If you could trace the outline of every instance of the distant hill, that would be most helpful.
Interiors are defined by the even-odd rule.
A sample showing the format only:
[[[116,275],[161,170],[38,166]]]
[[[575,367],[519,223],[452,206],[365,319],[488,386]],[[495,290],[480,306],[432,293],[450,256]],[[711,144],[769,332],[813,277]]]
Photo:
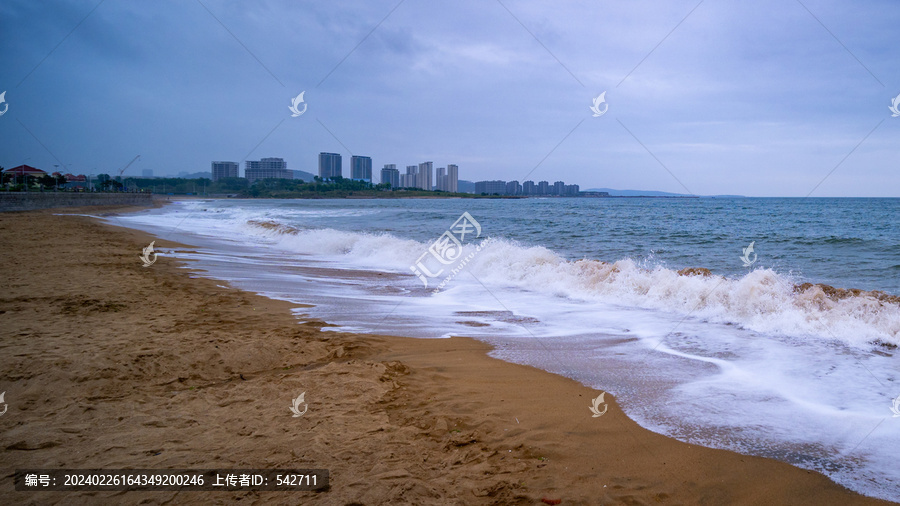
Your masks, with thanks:
[[[305,182],[309,182],[313,181],[315,175],[311,173],[305,171],[299,170],[292,170],[294,179],[299,179]]]
[[[715,195],[711,196],[686,194],[647,190],[619,190],[607,188],[592,188],[581,191],[600,192],[608,192],[610,196],[627,196],[631,197],[636,196],[667,197],[686,197],[690,196],[709,197],[718,197],[722,198],[727,197],[745,197],[741,195]]]

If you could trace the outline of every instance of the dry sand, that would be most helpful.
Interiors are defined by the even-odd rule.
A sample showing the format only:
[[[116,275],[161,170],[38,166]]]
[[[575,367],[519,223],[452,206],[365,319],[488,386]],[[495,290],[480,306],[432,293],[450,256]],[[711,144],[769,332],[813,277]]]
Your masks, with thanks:
[[[559,376],[487,357],[487,345],[470,339],[426,340],[321,332],[324,322],[298,324],[287,304],[218,285],[225,283],[192,277],[172,259],[163,257],[146,269],[137,257],[152,237],[76,216],[54,216],[51,211],[0,214],[0,391],[6,391],[7,413],[0,418],[1,502],[5,504],[368,504],[600,504],[887,504],[848,491],[822,476],[775,461],[689,445],[646,431],[625,416],[609,394],[607,414],[594,419],[587,407],[599,392]],[[331,488],[323,492],[15,492],[11,482],[16,468],[305,468],[330,468]],[[310,410],[302,417],[291,417],[291,399],[305,391]],[[157,246],[176,246],[159,240]]]

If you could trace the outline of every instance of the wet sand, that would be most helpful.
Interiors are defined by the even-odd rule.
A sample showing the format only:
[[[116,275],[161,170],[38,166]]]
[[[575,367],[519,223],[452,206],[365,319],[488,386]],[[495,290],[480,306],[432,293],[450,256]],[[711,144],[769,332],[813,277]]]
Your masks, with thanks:
[[[145,269],[137,256],[154,237],[77,216],[54,216],[52,211],[0,214],[0,384],[9,411],[0,418],[3,481],[0,490],[5,504],[521,504],[660,504],[889,504],[852,493],[821,475],[771,460],[689,445],[642,429],[622,413],[611,394],[606,394],[607,413],[594,418],[587,407],[600,392],[556,375],[487,357],[488,345],[469,339],[422,340],[321,331],[327,322],[298,323],[291,313],[292,305],[223,286],[227,283],[194,277],[171,258],[162,257]],[[331,474],[330,489],[320,492],[15,492],[11,480],[16,468],[328,468]],[[309,408],[302,417],[291,417],[291,400],[304,391]],[[156,247],[188,247],[157,240]]]

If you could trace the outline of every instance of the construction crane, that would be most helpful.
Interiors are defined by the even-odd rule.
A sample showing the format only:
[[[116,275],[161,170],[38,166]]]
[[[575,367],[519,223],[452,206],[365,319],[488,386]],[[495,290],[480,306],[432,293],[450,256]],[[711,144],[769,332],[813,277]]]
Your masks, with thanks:
[[[140,158],[141,155],[137,155],[127,164],[121,169],[119,170],[119,174],[117,178],[119,181],[123,183],[123,189],[127,190],[124,185],[124,181],[122,180],[122,176],[125,170],[129,167],[136,161]]]
[[[122,175],[124,171],[140,158],[141,155],[137,155],[127,164],[121,169],[120,169],[118,177],[121,178]]]

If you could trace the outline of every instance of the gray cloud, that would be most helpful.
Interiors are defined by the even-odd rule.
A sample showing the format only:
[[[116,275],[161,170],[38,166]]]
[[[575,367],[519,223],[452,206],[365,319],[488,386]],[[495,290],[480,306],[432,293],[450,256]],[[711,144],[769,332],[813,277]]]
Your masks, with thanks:
[[[56,50],[52,50],[98,3],[72,0],[48,2],[6,1],[0,20],[3,74],[0,85],[11,108],[0,120],[0,164],[8,168],[25,162],[49,170],[56,161],[41,144],[77,172],[110,172],[140,153],[143,159],[131,169],[152,168],[157,175],[208,169],[210,160],[282,156],[293,169],[314,171],[319,150],[371,155],[375,164],[458,163],[462,179],[520,179],[545,159],[529,178],[572,181],[581,185],[683,191],[681,185],[648,153],[647,148],[692,191],[703,194],[806,195],[881,121],[885,120],[813,195],[897,196],[900,178],[895,168],[900,118],[891,118],[886,106],[900,91],[897,30],[900,14],[887,0],[856,3],[804,0],[812,15],[798,2],[766,0],[752,4],[706,0],[687,18],[696,1],[607,3],[514,1],[435,3],[406,0],[384,20],[397,1],[323,3],[279,1],[245,3],[207,0],[183,1],[133,3],[103,2]],[[290,99],[305,89],[309,110],[300,118],[289,118]],[[590,116],[591,98],[606,90],[610,111],[599,119]]]

